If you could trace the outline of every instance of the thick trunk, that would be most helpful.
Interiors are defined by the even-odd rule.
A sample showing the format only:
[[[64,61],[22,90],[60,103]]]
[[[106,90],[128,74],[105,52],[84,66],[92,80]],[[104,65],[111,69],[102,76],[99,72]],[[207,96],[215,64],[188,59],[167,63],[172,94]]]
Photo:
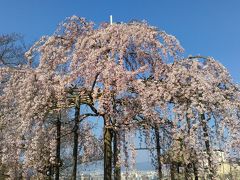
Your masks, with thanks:
[[[76,101],[75,114],[74,123],[75,121],[73,132],[74,139],[73,156],[73,165],[72,176],[72,180],[76,180],[77,178],[77,165],[78,149],[78,133],[80,118],[80,101],[78,98]]]
[[[192,150],[191,155],[191,162],[193,170],[194,175],[194,179],[197,180],[198,180],[198,176],[197,161],[196,153],[195,149],[190,149]],[[187,116],[186,114],[187,125],[188,127],[188,136],[190,136],[190,132],[191,126],[190,120]],[[190,176],[190,168],[187,167],[189,166],[186,166],[185,179],[188,179]]]
[[[157,163],[158,167],[157,168],[159,179],[162,179],[162,170],[161,155],[161,150],[160,141],[159,128],[157,124],[155,124],[155,128],[154,129],[155,131],[156,143],[157,159]]]
[[[121,180],[121,169],[120,165],[117,164],[118,160],[119,160],[120,150],[118,147],[118,138],[119,134],[116,130],[114,133],[113,139],[114,137],[113,142],[113,150],[114,156],[113,154],[114,161],[113,159],[114,173],[114,180]]]
[[[61,111],[59,114],[59,118],[58,116],[56,124],[57,130],[57,136],[56,141],[57,145],[56,150],[56,162],[57,164],[55,170],[56,171],[55,174],[55,180],[59,180],[60,172],[61,161],[60,156],[60,149],[61,137],[60,139],[61,135]]]
[[[52,180],[52,176],[49,176],[45,179]]]
[[[186,163],[184,160],[184,154],[183,150],[184,152],[183,147],[187,148],[186,147],[186,144],[184,143],[184,139],[181,139],[180,144],[180,149],[182,153],[182,158],[181,156],[182,160],[182,164],[184,168],[184,178],[185,180],[189,180],[193,178],[191,178],[191,174],[190,169],[191,171],[190,163]]]
[[[212,156],[210,147],[209,136],[208,132],[207,123],[205,117],[205,115],[203,114],[201,114],[201,125],[203,130],[203,134],[206,148],[206,152],[208,157],[207,157],[210,174],[209,172],[209,179],[211,179],[212,180],[214,176],[214,171],[212,161]]]
[[[112,129],[108,127],[107,127],[106,123],[110,121],[110,119],[106,114],[104,117],[104,180],[111,180],[112,178],[112,135]]]

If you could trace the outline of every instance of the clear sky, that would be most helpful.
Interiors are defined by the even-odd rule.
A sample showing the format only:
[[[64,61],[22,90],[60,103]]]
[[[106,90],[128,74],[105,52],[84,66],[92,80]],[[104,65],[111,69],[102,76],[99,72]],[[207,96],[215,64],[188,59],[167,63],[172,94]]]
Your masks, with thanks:
[[[81,16],[98,23],[105,21],[109,21],[109,15],[113,15],[114,22],[127,22],[133,19],[142,20],[147,20],[151,24],[177,37],[186,51],[186,55],[199,55],[212,56],[226,66],[231,73],[235,81],[239,82],[240,78],[239,74],[240,64],[239,56],[240,50],[240,0],[162,0],[1,0],[0,7],[0,34],[14,32],[20,33],[24,35],[27,42],[33,42],[43,35],[50,34],[55,30],[57,24],[63,20],[68,16],[75,15]]]

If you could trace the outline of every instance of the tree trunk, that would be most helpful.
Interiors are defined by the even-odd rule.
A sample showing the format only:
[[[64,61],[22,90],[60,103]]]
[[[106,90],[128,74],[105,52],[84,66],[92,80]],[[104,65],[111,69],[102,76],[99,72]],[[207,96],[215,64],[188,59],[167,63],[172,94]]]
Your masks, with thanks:
[[[59,112],[59,118],[58,116],[56,124],[57,128],[57,136],[56,141],[57,145],[56,150],[56,162],[57,164],[55,170],[56,171],[55,174],[55,180],[59,180],[60,172],[61,161],[60,156],[60,147],[61,143],[60,145],[61,141],[61,112]]]
[[[109,116],[105,115],[104,118],[104,180],[111,180],[112,178],[112,135],[113,137],[111,128],[107,127],[107,122],[111,121],[110,120]]]
[[[191,176],[189,163],[187,163],[189,164],[185,163],[184,158],[183,145],[186,149],[186,144],[184,143],[184,139],[181,139],[180,144],[180,149],[182,153],[182,164],[184,168],[184,179],[187,180],[192,179]]]
[[[114,180],[121,180],[121,168],[117,163],[119,159],[120,151],[120,149],[118,147],[118,138],[119,134],[116,130],[113,135],[114,135],[113,138],[113,154],[114,152],[113,156],[114,160],[113,159],[114,173]]]
[[[161,155],[161,150],[160,141],[159,128],[157,124],[155,124],[155,128],[154,128],[156,140],[156,144],[157,158],[157,163],[158,167],[157,168],[159,179],[162,179],[162,170]]]
[[[215,175],[212,162],[212,156],[210,147],[209,136],[207,127],[207,123],[205,117],[205,115],[203,114],[201,114],[201,123],[203,130],[203,134],[206,148],[206,152],[208,156],[207,160],[208,160],[209,171],[210,171],[209,175],[209,179],[213,180],[212,179],[214,178],[214,173]]]
[[[172,162],[170,168],[170,170],[171,180],[176,180],[176,167],[175,162]]]
[[[193,169],[194,175],[194,179],[196,180],[200,179],[198,177],[198,170],[196,166],[196,162],[193,162]]]
[[[75,121],[73,132],[74,139],[73,156],[73,165],[72,176],[72,180],[76,180],[77,178],[77,165],[78,149],[78,133],[80,118],[80,98],[77,98],[76,103],[75,110],[75,114],[74,123]]]
[[[191,162],[193,170],[194,175],[194,179],[197,180],[198,180],[198,176],[197,161],[196,152],[194,148],[192,148],[191,151]],[[188,129],[188,136],[190,136],[190,132],[191,126],[190,119],[188,118],[188,114],[186,114],[186,117]],[[187,178],[190,177],[190,168],[188,168],[187,164],[186,166],[185,179],[189,179]],[[193,157],[192,155],[193,152]]]

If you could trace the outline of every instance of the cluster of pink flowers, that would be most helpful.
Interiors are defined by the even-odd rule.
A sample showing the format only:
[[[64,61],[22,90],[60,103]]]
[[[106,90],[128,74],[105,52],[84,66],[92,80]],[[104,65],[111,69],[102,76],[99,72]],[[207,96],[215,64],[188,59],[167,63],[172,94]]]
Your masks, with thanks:
[[[233,149],[239,152],[239,132],[240,128],[239,115],[239,88],[232,80],[228,72],[220,63],[209,57],[190,57],[182,59],[183,49],[176,38],[145,23],[102,24],[99,28],[94,28],[94,24],[78,17],[74,16],[60,24],[53,36],[44,36],[30,48],[26,54],[29,64],[18,68],[13,68],[0,67],[0,99],[0,121],[1,137],[0,146],[2,151],[0,165],[6,167],[8,175],[13,178],[34,175],[44,179],[44,171],[50,166],[55,164],[56,136],[56,129],[53,122],[59,111],[65,112],[66,116],[70,116],[72,107],[69,98],[73,99],[77,96],[86,98],[81,100],[81,104],[90,108],[92,112],[87,112],[85,117],[91,116],[98,116],[104,118],[104,127],[110,128],[119,135],[118,140],[118,147],[126,157],[124,162],[119,154],[117,164],[135,164],[134,160],[136,156],[134,134],[145,136],[146,144],[152,147],[153,158],[157,154],[154,152],[156,136],[153,130],[157,125],[160,136],[161,152],[161,163],[178,162],[184,167],[192,164],[197,167],[198,176],[204,173],[206,163],[201,163],[205,158],[211,179],[216,175],[216,167],[218,162],[214,160],[214,149],[219,148],[228,152],[230,158]],[[89,128],[89,124],[80,123],[80,135],[81,155],[83,162],[87,162],[96,153],[90,145],[97,141],[92,131],[94,127]],[[66,136],[69,141],[62,142],[65,150],[71,147],[71,137]],[[63,131],[69,131],[69,127],[63,125]],[[77,89],[74,93],[69,91]]]

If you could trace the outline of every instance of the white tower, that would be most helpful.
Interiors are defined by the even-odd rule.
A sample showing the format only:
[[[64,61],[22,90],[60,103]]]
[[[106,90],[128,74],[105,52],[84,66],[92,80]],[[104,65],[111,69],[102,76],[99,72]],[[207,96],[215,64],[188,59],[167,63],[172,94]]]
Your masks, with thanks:
[[[110,24],[111,26],[113,22],[112,15],[110,15]]]

